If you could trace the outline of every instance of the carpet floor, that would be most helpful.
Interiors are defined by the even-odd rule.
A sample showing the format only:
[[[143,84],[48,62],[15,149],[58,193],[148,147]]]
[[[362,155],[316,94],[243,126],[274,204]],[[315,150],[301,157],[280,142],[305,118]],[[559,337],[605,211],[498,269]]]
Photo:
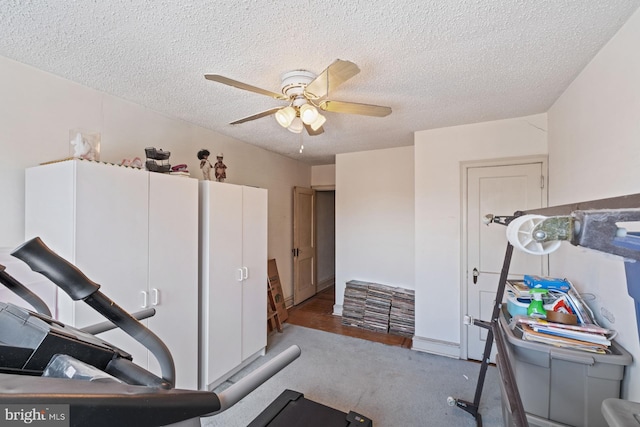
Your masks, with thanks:
[[[202,427],[245,427],[287,388],[302,393],[306,398],[344,412],[355,411],[373,420],[374,427],[476,426],[476,420],[464,410],[447,405],[447,397],[451,396],[469,401],[473,400],[480,368],[478,363],[449,358],[293,325],[284,324],[284,332],[270,335],[266,355],[259,359],[218,387],[215,391],[221,391],[291,345],[296,344],[301,348],[302,355],[229,410],[217,415],[201,419]],[[479,410],[485,427],[498,427],[503,425],[501,407],[499,376],[496,367],[490,366],[486,378]]]

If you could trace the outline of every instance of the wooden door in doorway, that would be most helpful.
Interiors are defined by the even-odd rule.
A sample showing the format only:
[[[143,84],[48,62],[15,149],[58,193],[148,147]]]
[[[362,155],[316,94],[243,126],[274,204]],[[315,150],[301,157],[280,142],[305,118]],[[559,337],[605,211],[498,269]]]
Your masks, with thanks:
[[[301,187],[294,187],[294,200],[293,205],[294,209],[293,228],[293,254],[294,306],[315,295],[317,291],[316,252],[315,213],[315,190]]]

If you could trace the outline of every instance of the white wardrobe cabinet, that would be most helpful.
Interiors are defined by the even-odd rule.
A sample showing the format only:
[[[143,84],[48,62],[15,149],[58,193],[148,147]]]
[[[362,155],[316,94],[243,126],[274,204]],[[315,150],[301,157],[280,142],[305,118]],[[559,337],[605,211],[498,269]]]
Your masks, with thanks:
[[[200,181],[200,192],[201,320],[200,388],[210,390],[256,358],[263,355],[266,347],[267,273],[267,190],[258,188],[207,181]]]
[[[25,240],[39,236],[50,248],[75,265],[91,279],[101,285],[102,292],[130,313],[152,307],[156,309],[156,315],[142,322],[165,342],[172,354],[176,367],[176,387],[195,389],[198,383],[197,360],[198,336],[198,180],[87,161],[71,160],[30,168],[26,172],[26,195]],[[74,302],[61,289],[57,294],[56,317],[62,321],[78,328],[105,320],[82,301]],[[134,362],[159,375],[160,370],[154,355],[119,329],[101,334],[102,338],[132,354]]]

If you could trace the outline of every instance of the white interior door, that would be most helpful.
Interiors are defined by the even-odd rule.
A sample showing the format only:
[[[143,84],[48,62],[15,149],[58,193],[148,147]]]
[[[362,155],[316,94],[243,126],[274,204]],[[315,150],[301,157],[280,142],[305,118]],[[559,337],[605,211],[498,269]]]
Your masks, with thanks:
[[[542,163],[468,168],[467,173],[467,273],[467,314],[473,318],[489,321],[492,313],[498,284],[507,245],[506,227],[499,224],[485,225],[482,220],[485,215],[492,214],[498,216],[511,215],[518,210],[525,210],[543,207],[546,202],[546,191],[543,184],[545,182]],[[547,257],[528,256],[518,251],[513,251],[509,278],[518,278],[525,274],[544,274],[544,267]],[[475,326],[469,326],[467,336],[467,355],[469,359],[482,360],[488,330]],[[490,359],[494,361],[495,345]]]

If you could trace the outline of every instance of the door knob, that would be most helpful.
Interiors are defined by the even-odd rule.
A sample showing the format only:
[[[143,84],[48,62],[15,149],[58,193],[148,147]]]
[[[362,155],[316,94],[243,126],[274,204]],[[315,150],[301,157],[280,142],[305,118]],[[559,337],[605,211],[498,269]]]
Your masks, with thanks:
[[[476,284],[477,284],[478,276],[479,276],[479,272],[477,268],[474,268],[473,271],[473,283]]]

